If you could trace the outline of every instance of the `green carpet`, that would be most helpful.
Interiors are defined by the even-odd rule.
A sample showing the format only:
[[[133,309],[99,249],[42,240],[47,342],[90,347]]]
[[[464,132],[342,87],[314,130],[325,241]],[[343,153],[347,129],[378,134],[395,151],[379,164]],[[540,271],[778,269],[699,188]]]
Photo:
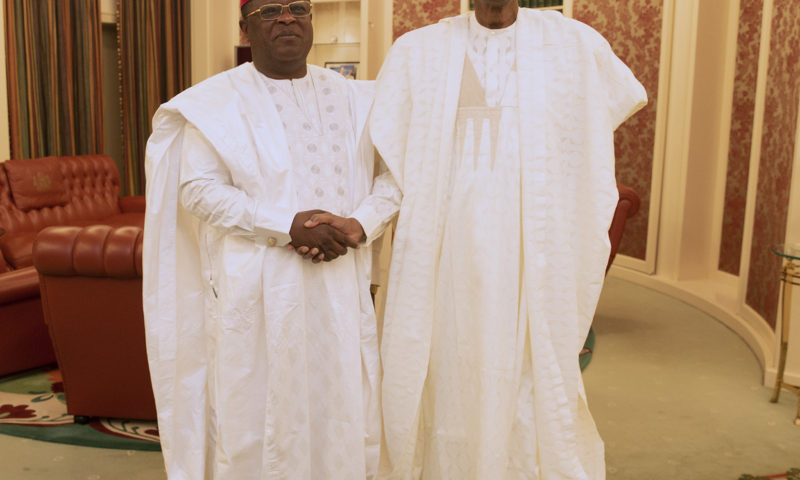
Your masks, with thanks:
[[[755,476],[748,474],[741,475],[738,480],[764,480],[777,479],[796,480],[800,480],[800,469],[796,468],[793,468],[782,474],[759,476]]]
[[[585,370],[591,361],[594,348],[595,348],[595,337],[594,330],[590,328],[588,335],[583,348],[579,355],[579,362],[581,371]]]
[[[0,378],[0,434],[15,436],[50,442],[104,448],[131,450],[160,451],[158,432],[156,422],[132,420],[98,418],[85,425],[75,424],[73,416],[66,413],[66,404],[60,372],[54,368],[46,368],[33,370]]]

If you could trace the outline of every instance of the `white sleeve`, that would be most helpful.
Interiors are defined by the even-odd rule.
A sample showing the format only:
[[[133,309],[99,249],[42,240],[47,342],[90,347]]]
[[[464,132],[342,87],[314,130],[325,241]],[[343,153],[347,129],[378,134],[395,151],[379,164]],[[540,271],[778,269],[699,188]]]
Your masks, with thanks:
[[[647,104],[647,94],[645,88],[635,77],[632,71],[615,55],[607,41],[602,38],[596,57],[604,88],[607,94],[606,104],[608,109],[610,120],[614,129]]]
[[[379,174],[374,180],[371,192],[350,216],[358,220],[365,232],[367,246],[382,234],[399,210],[402,197],[402,193],[393,176],[384,163],[380,160]]]
[[[292,215],[282,211],[273,211],[267,206],[261,204],[241,189],[234,186],[229,171],[216,151],[206,138],[194,125],[187,123],[184,128],[180,162],[179,200],[182,207],[202,220],[213,226],[226,229],[233,235],[253,237],[254,240],[265,239],[272,245],[280,246],[288,244],[291,240],[289,233],[293,219]]]
[[[374,180],[371,194],[366,197],[351,216],[357,219],[361,224],[367,237],[367,245],[379,237],[398,213],[403,195],[403,168],[406,151],[406,139],[410,122],[410,113],[411,89],[406,57],[407,47],[399,48],[404,40],[399,40],[392,47],[387,55],[375,86],[375,99],[364,131],[382,159],[379,162],[378,174]]]

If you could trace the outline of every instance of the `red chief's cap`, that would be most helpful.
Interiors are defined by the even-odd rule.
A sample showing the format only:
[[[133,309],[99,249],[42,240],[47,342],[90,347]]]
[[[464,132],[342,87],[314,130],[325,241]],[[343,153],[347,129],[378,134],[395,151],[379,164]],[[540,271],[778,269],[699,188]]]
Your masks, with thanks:
[[[244,6],[249,0],[240,0],[240,8]]]

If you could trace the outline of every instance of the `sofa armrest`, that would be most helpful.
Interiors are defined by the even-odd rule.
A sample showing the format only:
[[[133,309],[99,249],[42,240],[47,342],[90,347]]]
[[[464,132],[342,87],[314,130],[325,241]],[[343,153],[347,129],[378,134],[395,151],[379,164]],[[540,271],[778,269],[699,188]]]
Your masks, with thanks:
[[[31,298],[36,298],[40,296],[39,279],[37,272],[34,267],[27,267],[18,270],[14,270],[0,274],[0,305],[25,300]]]
[[[145,196],[142,195],[138,196],[134,196],[122,197],[118,199],[118,204],[122,213],[144,213],[146,204],[145,200]]]
[[[77,276],[100,277],[131,278],[142,277],[142,229],[134,226],[116,227],[105,225],[95,225],[87,227],[50,227],[41,231],[37,237],[33,249],[33,261],[37,271],[44,276]]]
[[[619,194],[619,203],[623,205],[625,210],[626,218],[630,218],[637,213],[640,207],[640,198],[634,189],[618,183],[617,186]]]
[[[606,273],[613,262],[619,248],[622,237],[624,232],[627,219],[633,216],[638,210],[640,206],[640,200],[638,194],[632,189],[619,183],[617,185],[619,194],[619,198],[609,230],[609,237],[611,248],[609,259],[606,268]]]

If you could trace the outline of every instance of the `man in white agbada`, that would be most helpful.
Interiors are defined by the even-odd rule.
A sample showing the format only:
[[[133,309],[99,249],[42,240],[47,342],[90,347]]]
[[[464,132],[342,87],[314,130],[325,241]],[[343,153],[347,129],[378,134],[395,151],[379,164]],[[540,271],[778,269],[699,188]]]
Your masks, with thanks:
[[[556,13],[518,8],[516,0],[475,0],[475,11],[402,35],[391,49],[379,77],[368,129],[390,172],[377,178],[372,196],[358,210],[368,212],[370,204],[395,202],[403,194],[394,240],[381,350],[383,363],[382,400],[384,437],[379,478],[485,480],[492,479],[595,480],[605,478],[603,445],[587,408],[578,357],[592,321],[609,253],[608,230],[617,200],[614,172],[613,130],[647,101],[644,89],[599,34],[587,26]],[[312,223],[343,224],[331,215],[317,215]]]
[[[377,468],[380,431],[378,383],[379,365],[375,318],[369,291],[371,260],[366,247],[339,258],[358,242],[331,227],[309,229],[301,226],[316,208],[347,216],[372,187],[372,156],[360,156],[358,139],[371,102],[372,86],[348,81],[335,72],[305,64],[313,36],[309,1],[244,0],[241,27],[251,42],[253,61],[203,81],[162,105],[155,115],[146,155],[147,191],[144,254],[144,304],[148,352],[167,473],[171,480],[231,479],[361,479],[373,476]],[[298,256],[286,246],[313,248],[317,265]]]

